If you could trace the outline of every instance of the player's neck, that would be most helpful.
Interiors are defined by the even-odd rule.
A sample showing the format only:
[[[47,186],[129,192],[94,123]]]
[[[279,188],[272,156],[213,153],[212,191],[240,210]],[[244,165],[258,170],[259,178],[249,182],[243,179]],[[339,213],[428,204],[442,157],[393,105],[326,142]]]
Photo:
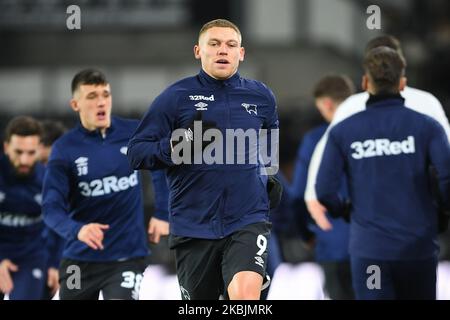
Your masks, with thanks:
[[[86,130],[91,132],[96,131],[100,132],[103,138],[106,136],[106,132],[111,125],[111,121],[109,121],[107,125],[103,127],[98,127],[94,125],[90,125],[86,123],[84,123],[81,119],[81,124]]]

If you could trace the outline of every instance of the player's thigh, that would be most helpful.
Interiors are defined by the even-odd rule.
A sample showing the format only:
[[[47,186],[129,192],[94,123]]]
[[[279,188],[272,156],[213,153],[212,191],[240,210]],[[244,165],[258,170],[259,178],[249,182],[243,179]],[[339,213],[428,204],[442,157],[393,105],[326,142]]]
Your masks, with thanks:
[[[433,257],[428,259],[407,261],[396,262],[394,268],[396,293],[398,293],[397,299],[418,300],[436,300],[437,268],[437,257]]]
[[[225,284],[225,288],[227,288],[235,275],[240,272],[245,271],[251,271],[260,274],[265,281],[266,277],[266,269],[268,253],[268,247],[270,235],[271,224],[267,222],[261,222],[249,225],[231,235],[225,250],[222,263],[222,268]]]
[[[138,300],[140,287],[145,269],[147,266],[145,258],[137,258],[125,261],[117,262],[112,262],[107,273],[108,274],[102,284],[102,292],[105,300]]]
[[[356,300],[392,300],[397,298],[390,261],[385,261],[351,256],[351,277]]]
[[[61,300],[96,300],[98,299],[101,286],[101,276],[104,272],[101,264],[85,262],[68,259],[62,259],[59,270],[59,277],[60,287],[59,296]]]
[[[323,269],[325,277],[325,289],[328,294],[329,298],[333,300],[353,300],[354,298],[351,273],[350,261],[343,260],[345,261],[333,261],[321,262],[320,264]]]
[[[36,300],[43,299],[47,276],[46,263],[45,259],[39,259],[39,258],[32,261],[29,261],[18,263],[19,271],[11,273],[14,286],[13,291],[9,295],[9,300]]]
[[[218,299],[224,289],[221,268],[222,252],[225,241],[223,240],[192,239],[174,247],[175,253],[177,271],[177,275],[181,292],[181,296],[183,300],[195,300],[199,299],[206,300],[210,299],[213,300]]]

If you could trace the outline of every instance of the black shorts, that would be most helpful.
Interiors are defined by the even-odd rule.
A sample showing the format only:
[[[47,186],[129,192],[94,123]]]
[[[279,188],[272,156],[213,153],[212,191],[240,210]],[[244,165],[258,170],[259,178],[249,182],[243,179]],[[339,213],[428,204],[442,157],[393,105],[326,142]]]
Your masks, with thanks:
[[[177,274],[183,300],[206,299],[217,299],[222,295],[227,298],[227,288],[236,273],[243,271],[253,271],[259,273],[265,280],[266,276],[266,266],[271,225],[269,222],[260,222],[245,227],[222,239],[212,240],[171,236],[171,246],[175,251]]]
[[[98,300],[100,290],[105,300],[115,299],[126,300],[137,300],[143,273],[147,265],[146,258],[135,258],[123,261],[105,262],[89,262],[67,259],[62,260],[59,268],[60,280],[60,288],[59,295],[61,300]]]

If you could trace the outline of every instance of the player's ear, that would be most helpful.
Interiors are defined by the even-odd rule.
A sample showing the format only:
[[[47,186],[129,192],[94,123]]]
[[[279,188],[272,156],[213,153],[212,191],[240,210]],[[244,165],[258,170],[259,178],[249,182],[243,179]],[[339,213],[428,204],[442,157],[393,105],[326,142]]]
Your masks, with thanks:
[[[240,60],[241,62],[244,61],[245,52],[245,48],[243,47],[241,47],[240,50],[239,62]]]
[[[76,112],[80,111],[79,110],[79,108],[76,100],[72,98],[70,101],[70,105],[73,111],[74,110]]]
[[[200,52],[200,48],[198,44],[196,45],[195,45],[193,49],[195,58],[196,59],[198,60],[201,59]]]
[[[407,78],[405,77],[401,77],[399,85],[399,91],[403,91],[405,88],[407,84]]]
[[[7,151],[8,147],[8,143],[5,141],[3,144],[4,153],[7,154],[8,152]]]
[[[364,91],[367,91],[368,89],[368,79],[367,75],[363,75],[362,78],[361,86]]]

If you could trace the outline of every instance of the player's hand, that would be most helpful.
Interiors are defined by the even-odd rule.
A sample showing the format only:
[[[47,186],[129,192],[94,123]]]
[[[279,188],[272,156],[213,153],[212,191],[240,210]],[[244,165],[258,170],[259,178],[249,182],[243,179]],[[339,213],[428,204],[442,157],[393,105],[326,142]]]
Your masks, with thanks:
[[[211,141],[203,140],[204,133],[210,129],[217,129],[217,125],[216,122],[205,120],[203,118],[203,114],[201,111],[197,111],[194,118],[190,124],[185,128],[181,128],[185,130],[183,137],[178,137],[178,141],[171,138],[170,142],[171,150],[172,154],[176,146],[180,143],[184,144],[183,149],[187,148],[191,150],[191,164],[193,160],[194,154],[198,152],[202,152],[210,144],[214,143],[214,139]],[[194,142],[194,138],[197,136],[195,132],[196,127],[195,124],[197,121],[199,127],[201,123],[201,144],[198,144],[201,146],[201,150],[196,149],[197,144]],[[182,156],[182,152],[178,155]]]
[[[280,204],[283,192],[283,186],[281,182],[274,176],[269,175],[268,177],[267,186],[267,191],[269,199],[269,205],[270,209],[274,209],[275,208]]]
[[[327,217],[326,214],[327,209],[318,201],[316,200],[308,200],[310,201],[306,201],[307,208],[310,213],[311,217],[313,218],[316,223],[322,230],[327,231],[332,229],[332,226]]]
[[[51,290],[52,295],[55,295],[57,291],[59,288],[59,272],[56,268],[50,267],[48,270],[47,285]]]
[[[107,225],[96,223],[90,223],[83,226],[80,230],[78,234],[78,239],[86,244],[91,248],[95,250],[103,250],[103,246],[102,242],[104,238],[104,230],[109,229],[109,225]]]
[[[148,229],[149,241],[156,244],[159,243],[160,239],[161,236],[165,236],[169,234],[169,223],[163,220],[158,219],[154,217],[153,216],[150,220]]]
[[[0,262],[0,291],[5,294],[9,294],[13,289],[14,287],[12,279],[10,272],[17,272],[18,270],[18,266],[13,263],[8,259],[5,259]]]

